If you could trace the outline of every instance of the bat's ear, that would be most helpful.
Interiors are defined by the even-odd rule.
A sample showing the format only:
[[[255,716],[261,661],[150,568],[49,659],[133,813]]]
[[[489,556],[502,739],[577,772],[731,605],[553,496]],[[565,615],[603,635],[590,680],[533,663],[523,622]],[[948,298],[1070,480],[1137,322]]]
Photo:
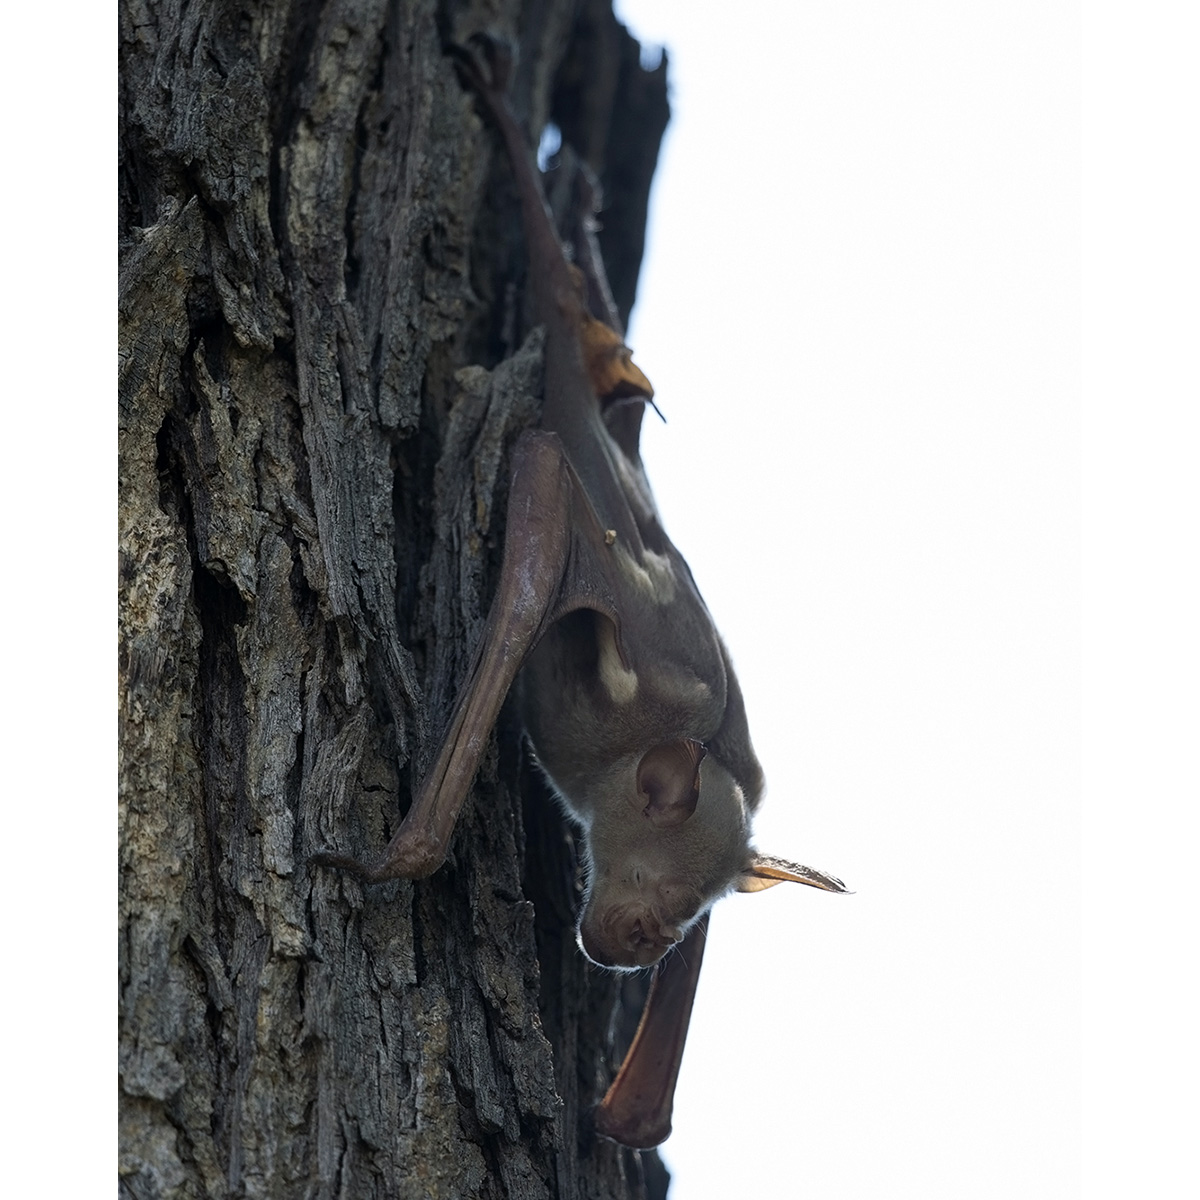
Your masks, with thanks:
[[[740,875],[737,886],[738,892],[756,892],[772,887],[781,882],[795,882],[833,892],[845,893],[847,889],[839,879],[810,867],[771,856],[762,855],[755,852],[749,864]]]
[[[700,779],[699,767],[706,753],[704,746],[693,739],[683,738],[653,747],[643,757],[638,767],[637,778],[638,797],[643,813],[655,828],[665,829],[680,825],[692,815],[699,799]]]

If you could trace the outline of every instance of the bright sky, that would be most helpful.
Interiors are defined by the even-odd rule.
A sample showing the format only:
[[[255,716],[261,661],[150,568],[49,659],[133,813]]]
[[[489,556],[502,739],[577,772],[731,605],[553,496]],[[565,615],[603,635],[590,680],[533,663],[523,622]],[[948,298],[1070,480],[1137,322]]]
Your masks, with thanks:
[[[849,898],[786,887],[725,901],[716,910],[669,1142],[663,1147],[679,1200],[738,1195],[836,1196],[841,1200],[1058,1200],[1080,1194],[1080,220],[1079,33],[1074,5],[1024,1],[978,4],[829,0],[767,5],[621,0],[617,10],[643,43],[668,45],[673,111],[654,192],[648,251],[629,339],[670,423],[645,422],[644,451],[667,529],[688,558],[735,660],[770,789],[758,824],[760,848],[838,873],[857,893]],[[1154,1180],[1155,1165],[1138,1164],[1141,1184]]]

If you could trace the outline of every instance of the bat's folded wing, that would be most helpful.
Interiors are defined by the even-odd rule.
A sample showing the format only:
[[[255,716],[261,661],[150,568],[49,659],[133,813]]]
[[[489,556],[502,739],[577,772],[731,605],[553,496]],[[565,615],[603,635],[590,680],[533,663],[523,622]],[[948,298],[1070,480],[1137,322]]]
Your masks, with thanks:
[[[369,863],[326,852],[313,857],[317,864],[348,870],[369,881],[427,877],[443,863],[453,830],[503,702],[523,664],[551,623],[567,613],[585,607],[605,613],[618,625],[604,532],[556,435],[542,431],[526,431],[515,448],[500,582],[469,672],[461,688],[437,757],[427,774],[409,812],[380,859]]]

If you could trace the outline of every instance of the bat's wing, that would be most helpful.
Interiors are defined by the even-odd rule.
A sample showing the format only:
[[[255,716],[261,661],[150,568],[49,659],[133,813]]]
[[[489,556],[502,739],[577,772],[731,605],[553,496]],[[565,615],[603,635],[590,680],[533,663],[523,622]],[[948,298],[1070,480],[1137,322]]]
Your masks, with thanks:
[[[680,947],[658,966],[635,1037],[617,1075],[595,1113],[595,1127],[600,1134],[629,1147],[647,1149],[659,1145],[669,1137],[674,1096],[702,961],[709,919],[707,912],[690,930]]]
[[[378,860],[367,863],[335,854],[318,854],[314,863],[348,870],[369,881],[427,877],[443,863],[453,830],[503,702],[523,663],[551,624],[560,617],[579,608],[592,608],[610,617],[621,636],[615,597],[616,579],[604,532],[555,434],[527,430],[515,449],[500,582],[472,665],[461,688],[441,748],[399,830]]]

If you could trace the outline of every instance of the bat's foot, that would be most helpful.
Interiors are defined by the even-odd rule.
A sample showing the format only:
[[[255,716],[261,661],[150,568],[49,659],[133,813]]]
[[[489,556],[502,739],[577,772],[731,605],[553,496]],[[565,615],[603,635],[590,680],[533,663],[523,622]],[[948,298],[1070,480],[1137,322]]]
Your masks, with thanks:
[[[451,42],[444,48],[453,59],[461,77],[473,88],[486,97],[497,98],[506,94],[512,76],[516,58],[515,46],[493,34],[477,32],[469,37],[466,45]]]

